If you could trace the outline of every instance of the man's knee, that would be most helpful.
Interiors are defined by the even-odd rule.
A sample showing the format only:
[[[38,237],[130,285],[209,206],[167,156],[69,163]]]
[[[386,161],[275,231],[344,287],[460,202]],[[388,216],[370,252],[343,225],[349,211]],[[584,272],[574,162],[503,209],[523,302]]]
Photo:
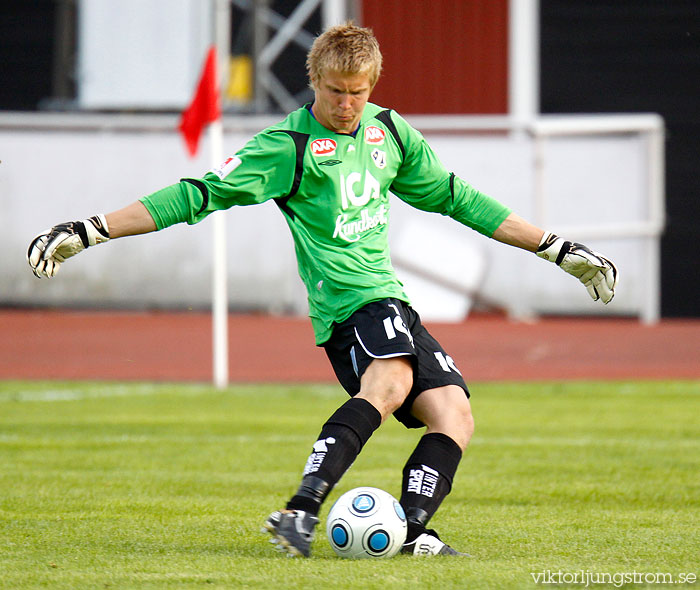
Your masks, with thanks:
[[[451,438],[464,450],[472,437],[474,430],[474,420],[469,400],[462,388],[455,385],[446,386],[422,392],[413,403],[412,414],[427,426],[427,432],[439,432],[447,435]]]
[[[369,366],[361,378],[361,388],[356,397],[365,399],[374,405],[382,415],[384,420],[402,405],[409,393],[413,384],[413,368],[409,357],[396,357],[389,359],[375,359]]]
[[[456,401],[451,407],[449,419],[446,423],[451,425],[453,429],[455,442],[464,450],[468,444],[474,432],[475,427],[474,420],[469,400],[460,388],[461,397],[455,395]]]

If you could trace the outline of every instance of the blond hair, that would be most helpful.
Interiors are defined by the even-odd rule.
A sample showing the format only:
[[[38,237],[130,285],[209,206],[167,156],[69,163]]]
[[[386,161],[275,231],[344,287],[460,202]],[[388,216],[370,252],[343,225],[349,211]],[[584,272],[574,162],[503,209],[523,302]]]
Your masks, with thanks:
[[[372,89],[379,78],[382,62],[382,57],[377,40],[371,29],[360,27],[351,22],[330,27],[316,38],[308,54],[306,64],[311,87],[316,88],[317,84],[324,73],[330,71],[346,74],[368,73]]]

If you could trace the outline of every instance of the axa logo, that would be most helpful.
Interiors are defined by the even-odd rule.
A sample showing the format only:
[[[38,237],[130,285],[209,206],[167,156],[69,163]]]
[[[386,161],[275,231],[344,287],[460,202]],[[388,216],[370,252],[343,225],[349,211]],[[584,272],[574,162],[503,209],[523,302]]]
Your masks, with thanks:
[[[372,145],[383,145],[385,138],[385,132],[381,128],[374,126],[367,126],[364,133],[365,142]]]
[[[326,138],[314,140],[311,144],[311,150],[314,156],[320,157],[321,156],[330,156],[336,154],[337,143],[332,139]]]

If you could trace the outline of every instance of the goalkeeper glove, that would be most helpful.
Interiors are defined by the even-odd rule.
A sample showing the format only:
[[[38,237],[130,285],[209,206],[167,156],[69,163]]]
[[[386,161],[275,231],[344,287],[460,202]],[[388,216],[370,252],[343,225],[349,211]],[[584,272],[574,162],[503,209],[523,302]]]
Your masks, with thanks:
[[[606,304],[612,300],[618,280],[618,270],[610,260],[579,243],[567,241],[552,233],[545,232],[536,252],[537,256],[555,263],[568,273],[579,279],[584,285],[594,301],[601,300]]]
[[[61,264],[67,259],[77,254],[86,248],[109,240],[109,232],[105,216],[101,214],[82,221],[67,222],[59,224],[43,232],[34,238],[30,244],[27,256],[27,260],[35,275],[39,278],[43,276],[51,279],[58,271]]]

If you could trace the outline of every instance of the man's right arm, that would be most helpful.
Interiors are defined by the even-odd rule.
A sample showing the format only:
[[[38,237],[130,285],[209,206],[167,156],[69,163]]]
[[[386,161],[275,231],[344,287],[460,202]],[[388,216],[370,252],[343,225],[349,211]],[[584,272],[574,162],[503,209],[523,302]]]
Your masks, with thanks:
[[[210,171],[201,179],[183,179],[178,183],[159,190],[123,208],[106,215],[100,214],[84,220],[61,223],[39,234],[30,243],[27,259],[32,270],[37,277],[53,278],[64,261],[87,248],[110,239],[147,233],[162,229],[178,223],[196,224],[214,211],[227,209],[235,205],[251,205],[288,194],[295,175],[296,155],[294,143],[288,134],[274,131],[270,133],[263,132],[257,135],[235,156],[226,160],[221,167]]]
[[[38,278],[55,276],[64,261],[87,248],[114,238],[147,233],[157,230],[155,221],[142,202],[136,201],[126,207],[106,215],[96,215],[86,220],[61,223],[35,237],[30,244],[27,255],[27,259],[32,270]]]

